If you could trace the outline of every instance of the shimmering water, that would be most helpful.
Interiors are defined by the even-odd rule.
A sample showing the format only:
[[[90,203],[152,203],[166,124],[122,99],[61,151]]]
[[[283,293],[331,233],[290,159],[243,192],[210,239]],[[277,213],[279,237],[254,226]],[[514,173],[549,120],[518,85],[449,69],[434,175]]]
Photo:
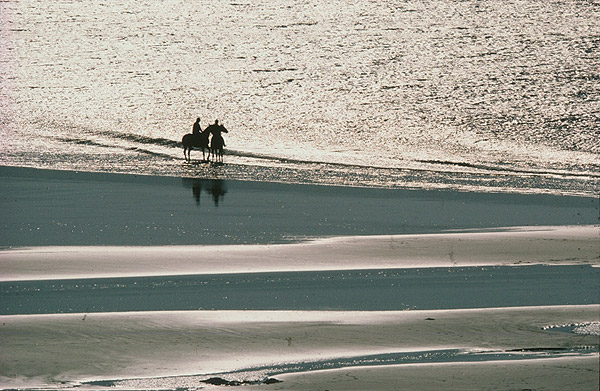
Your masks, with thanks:
[[[63,0],[59,1],[0,1],[0,164],[80,170],[393,187],[444,188],[485,191],[547,192],[591,195],[597,192],[600,144],[600,2],[579,0],[397,1],[240,0],[88,1]],[[178,143],[199,115],[204,127],[218,117],[228,129],[225,167],[185,163]]]
[[[0,282],[0,315],[145,311],[214,310],[289,310],[380,311],[510,307],[552,305],[581,305],[599,303],[600,295],[596,288],[600,270],[590,266],[554,266],[537,265],[513,267],[483,267],[329,271],[313,272],[248,273],[209,275],[139,277],[30,281],[14,281]]]

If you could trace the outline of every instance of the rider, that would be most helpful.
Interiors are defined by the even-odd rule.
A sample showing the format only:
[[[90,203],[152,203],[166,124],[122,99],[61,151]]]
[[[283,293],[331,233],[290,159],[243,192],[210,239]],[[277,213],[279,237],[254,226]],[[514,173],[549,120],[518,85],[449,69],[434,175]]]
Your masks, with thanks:
[[[198,117],[193,125],[193,129],[192,134],[195,136],[199,136],[201,132],[200,119],[199,117]]]
[[[209,126],[204,130],[209,132],[214,136],[220,136],[222,132],[224,133],[228,133],[227,129],[223,126],[224,125],[219,124],[219,120],[215,120],[214,124],[209,125]]]
[[[214,136],[214,133],[220,129],[221,125],[218,124],[218,120],[215,120],[215,123],[208,126],[206,130],[210,131]]]
[[[225,145],[225,143],[221,133],[228,133],[227,129],[222,125],[220,125],[218,120],[215,120],[215,123],[210,125],[206,128],[205,132],[210,132],[212,135],[211,144],[210,142],[211,152],[212,156],[215,162],[222,162],[223,156],[223,148]]]

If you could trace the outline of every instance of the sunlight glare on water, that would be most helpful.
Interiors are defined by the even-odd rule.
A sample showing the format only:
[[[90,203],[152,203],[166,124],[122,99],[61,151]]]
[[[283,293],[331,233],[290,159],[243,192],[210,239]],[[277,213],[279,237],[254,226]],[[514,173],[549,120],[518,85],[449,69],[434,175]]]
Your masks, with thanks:
[[[2,1],[0,120],[1,164],[168,175],[205,175],[207,170],[183,166],[178,142],[198,115],[204,127],[219,118],[230,131],[226,138],[229,167],[211,175],[235,178],[376,186],[445,187],[594,194],[598,178],[600,70],[600,4],[593,2],[569,1],[362,1],[218,0],[191,2],[181,0],[147,1],[27,1]],[[510,177],[505,183],[497,173]]]

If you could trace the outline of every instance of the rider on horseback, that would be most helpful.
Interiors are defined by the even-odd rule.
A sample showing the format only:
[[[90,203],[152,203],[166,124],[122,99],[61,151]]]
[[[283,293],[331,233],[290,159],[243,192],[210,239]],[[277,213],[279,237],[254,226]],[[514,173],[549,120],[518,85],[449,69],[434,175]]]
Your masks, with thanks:
[[[217,119],[214,124],[208,126],[204,131],[209,131],[212,135],[210,147],[212,155],[214,160],[218,162],[222,162],[223,158],[223,148],[225,144],[224,140],[221,134],[224,133],[228,133],[227,129],[222,125],[219,124]]]
[[[200,118],[198,117],[193,125],[193,129],[192,134],[196,137],[197,137],[201,134]]]
[[[184,149],[184,156],[187,161],[190,161],[191,159],[190,155],[193,148],[198,148],[202,150],[203,154],[203,160],[206,160],[205,150],[207,151],[210,158],[210,153],[209,136],[210,134],[206,128],[203,132],[200,125],[200,118],[198,117],[193,125],[192,134],[187,134],[183,136],[182,142]]]
[[[218,132],[221,127],[222,129],[222,125],[219,125],[218,120],[215,120],[215,123],[210,125],[206,128],[206,130],[213,134],[216,132]]]

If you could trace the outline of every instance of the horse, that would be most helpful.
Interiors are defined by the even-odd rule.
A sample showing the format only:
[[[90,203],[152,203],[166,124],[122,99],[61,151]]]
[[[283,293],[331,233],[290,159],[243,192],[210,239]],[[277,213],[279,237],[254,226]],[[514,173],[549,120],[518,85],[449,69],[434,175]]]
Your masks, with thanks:
[[[224,139],[221,134],[223,132],[228,133],[227,129],[223,125],[219,125],[215,124],[208,127],[207,130],[212,133],[210,148],[213,160],[217,163],[223,163],[223,149],[225,145]]]
[[[191,150],[194,148],[201,148],[203,155],[203,161],[206,161],[205,148],[207,153],[210,158],[209,135],[210,131],[205,130],[197,135],[191,134],[187,134],[183,136],[182,140],[184,157],[186,161],[191,161]]]

